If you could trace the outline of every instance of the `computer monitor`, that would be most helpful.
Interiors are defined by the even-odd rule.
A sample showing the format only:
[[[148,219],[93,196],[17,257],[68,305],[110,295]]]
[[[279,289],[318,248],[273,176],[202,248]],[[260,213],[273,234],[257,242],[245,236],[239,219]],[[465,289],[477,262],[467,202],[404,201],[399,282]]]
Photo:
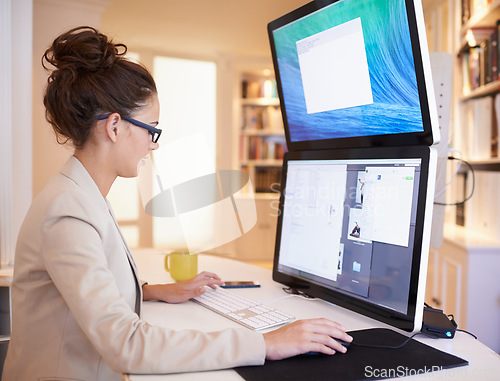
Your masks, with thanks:
[[[372,148],[340,150],[298,151],[287,153],[284,159],[273,271],[273,279],[283,284],[407,331],[419,331],[422,320],[437,155],[431,146]]]
[[[439,132],[421,0],[318,0],[309,3],[269,23],[268,30],[286,134],[288,149],[292,151],[299,150],[359,147],[417,145],[432,145],[439,141]]]

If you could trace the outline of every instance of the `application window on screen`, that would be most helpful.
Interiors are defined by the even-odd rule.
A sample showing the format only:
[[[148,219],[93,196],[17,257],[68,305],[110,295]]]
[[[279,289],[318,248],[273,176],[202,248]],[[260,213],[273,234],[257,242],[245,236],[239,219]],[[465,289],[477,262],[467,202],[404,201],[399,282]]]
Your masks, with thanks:
[[[284,263],[292,267],[335,281],[337,278],[338,254],[341,250],[340,241],[343,223],[343,207],[346,190],[346,165],[308,165],[295,167],[292,163],[287,182],[286,193],[285,218],[283,223],[286,239],[282,241],[283,249],[285,254]]]
[[[372,207],[373,219],[372,239],[376,241],[407,247],[408,245],[413,191],[415,167],[395,167],[389,168],[367,168],[368,185],[372,184],[373,188],[373,192],[369,192],[376,207]]]
[[[313,35],[296,42],[305,99],[308,114],[365,105],[373,103],[373,99],[364,40],[362,29],[361,18],[357,18],[348,22]]]

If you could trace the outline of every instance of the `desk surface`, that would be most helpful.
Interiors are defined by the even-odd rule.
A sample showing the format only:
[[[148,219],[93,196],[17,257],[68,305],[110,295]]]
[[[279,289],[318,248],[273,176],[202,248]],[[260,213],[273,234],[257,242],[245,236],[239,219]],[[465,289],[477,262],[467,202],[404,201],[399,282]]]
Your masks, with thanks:
[[[254,300],[263,302],[292,315],[299,319],[323,317],[342,323],[349,330],[354,330],[378,327],[391,328],[382,323],[321,300],[309,300],[284,293],[281,285],[273,281],[270,270],[225,258],[207,255],[199,255],[199,271],[205,270],[215,272],[224,280],[252,280],[261,283],[261,288],[235,289],[234,291]],[[411,376],[405,379],[445,379],[450,378],[462,380],[480,379],[485,380],[497,380],[500,373],[500,356],[471,336],[462,332],[457,332],[454,339],[432,339],[418,335],[415,339],[448,353],[456,355],[469,361],[469,366],[429,373],[419,376]],[[213,312],[193,302],[189,301],[181,304],[171,304],[156,302],[144,302],[143,318],[151,324],[177,329],[201,329],[205,331],[216,331],[231,327],[242,327],[236,323]],[[163,267],[164,255],[152,250],[143,250],[133,253],[142,278],[150,283],[169,283],[173,281]],[[158,375],[130,375],[130,381],[193,380],[193,373]],[[234,370],[223,370],[203,373],[203,381],[243,380]]]

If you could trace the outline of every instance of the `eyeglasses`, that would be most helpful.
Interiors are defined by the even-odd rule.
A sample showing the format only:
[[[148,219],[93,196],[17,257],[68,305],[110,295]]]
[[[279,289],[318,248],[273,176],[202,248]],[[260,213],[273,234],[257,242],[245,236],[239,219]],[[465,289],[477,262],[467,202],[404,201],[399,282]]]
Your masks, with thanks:
[[[121,115],[120,115],[122,119],[126,120],[127,121],[136,126],[146,129],[152,137],[152,139],[153,143],[157,143],[158,140],[162,132],[162,130],[154,127],[150,125],[144,123],[132,118]],[[103,120],[108,118],[111,114],[108,114],[96,117],[97,120]]]

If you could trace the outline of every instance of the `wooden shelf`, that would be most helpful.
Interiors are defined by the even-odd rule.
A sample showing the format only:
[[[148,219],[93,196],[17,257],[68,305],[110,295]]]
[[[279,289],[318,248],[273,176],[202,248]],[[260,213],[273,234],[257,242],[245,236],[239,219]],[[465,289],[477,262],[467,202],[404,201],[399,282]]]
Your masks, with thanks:
[[[464,36],[468,29],[476,27],[495,26],[498,18],[498,13],[494,11],[500,11],[500,0],[494,0],[490,5],[481,11],[471,17],[466,23],[462,25],[460,32],[461,35]]]
[[[494,158],[486,160],[469,161],[474,170],[481,171],[500,171],[500,159],[498,158]]]
[[[241,101],[241,105],[244,106],[279,106],[279,99],[277,98],[264,98],[260,97],[262,98],[242,98]]]
[[[247,129],[243,129],[241,132],[242,135],[249,136],[275,136],[284,137],[284,131],[282,130],[270,130],[262,129],[264,130]]]
[[[241,165],[247,166],[258,167],[281,167],[282,165],[282,160],[268,160],[265,159],[261,160],[245,160],[241,161]]]
[[[465,101],[490,95],[493,95],[499,92],[500,92],[500,81],[494,81],[471,91],[469,94],[464,94],[460,99],[460,101]]]
[[[243,193],[238,194],[237,198],[240,199],[248,199],[265,200],[274,201],[279,200],[280,195],[279,192],[267,193],[269,192],[263,193],[254,192],[253,194]]]

